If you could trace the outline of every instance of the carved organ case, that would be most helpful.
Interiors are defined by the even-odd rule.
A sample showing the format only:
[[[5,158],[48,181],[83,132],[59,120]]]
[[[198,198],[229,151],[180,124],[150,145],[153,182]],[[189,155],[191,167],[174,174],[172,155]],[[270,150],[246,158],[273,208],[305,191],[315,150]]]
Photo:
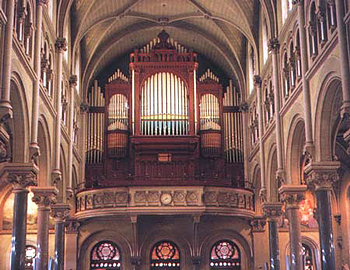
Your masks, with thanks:
[[[218,78],[209,70],[197,80],[197,54],[174,42],[170,42],[169,35],[163,30],[154,41],[139,50],[135,50],[130,56],[129,73],[129,78],[118,69],[109,79],[105,87],[105,101],[97,104],[104,104],[104,130],[97,134],[89,134],[88,141],[86,174],[87,186],[168,185],[232,185],[232,179],[242,175],[242,160],[235,159],[236,166],[227,166],[227,161],[232,163],[233,159],[227,158],[238,148],[239,132],[234,134],[225,130],[233,125],[233,118],[237,119],[241,117],[236,107],[236,111],[231,109],[227,110],[237,114],[229,116],[224,114],[225,109],[224,104],[235,105],[225,100],[223,88]],[[92,135],[104,139],[102,156],[99,163],[90,162],[89,153],[101,153],[96,149],[89,149],[89,142],[100,141],[96,139],[91,139]],[[90,105],[90,111],[88,119],[88,127],[100,122],[101,107],[95,108]],[[97,123],[90,115],[99,112]],[[89,129],[96,133],[94,128]]]

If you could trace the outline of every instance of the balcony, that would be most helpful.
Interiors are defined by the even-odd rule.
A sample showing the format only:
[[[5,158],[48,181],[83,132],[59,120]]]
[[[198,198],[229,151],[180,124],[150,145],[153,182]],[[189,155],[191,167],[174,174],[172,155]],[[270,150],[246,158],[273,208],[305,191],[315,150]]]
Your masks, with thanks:
[[[95,217],[102,217],[120,215],[156,215],[203,214],[234,216],[250,219],[254,217],[254,195],[252,191],[247,189],[224,187],[186,186],[166,187],[144,186],[142,187],[125,187],[105,188],[86,190],[78,192],[76,202],[77,209],[76,216],[79,220]]]

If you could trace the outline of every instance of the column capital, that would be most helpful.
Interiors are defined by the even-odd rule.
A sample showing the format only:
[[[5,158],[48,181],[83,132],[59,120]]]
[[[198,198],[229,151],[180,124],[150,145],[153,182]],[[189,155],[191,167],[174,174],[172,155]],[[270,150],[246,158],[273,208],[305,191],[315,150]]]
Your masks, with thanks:
[[[270,52],[274,53],[278,53],[279,52],[280,44],[278,39],[276,38],[271,38],[269,41],[268,47]]]
[[[254,232],[263,232],[265,229],[266,222],[266,218],[264,217],[255,217],[254,219],[250,221],[250,225],[251,225],[253,233]]]
[[[50,210],[50,205],[55,204],[56,202],[56,197],[58,193],[58,192],[57,188],[53,187],[33,187],[30,189],[32,193],[33,191],[34,197],[33,195],[32,201],[38,205],[38,209],[45,210]]]
[[[262,87],[261,86],[262,80],[260,76],[261,75],[254,75],[253,79],[254,83],[254,86],[258,88]]]
[[[275,219],[279,218],[282,214],[282,203],[280,202],[267,202],[262,204],[262,207],[264,215],[267,219]]]
[[[71,219],[67,218],[65,223],[66,231],[67,234],[77,234],[78,232],[78,230],[80,226],[80,222],[79,222],[75,219]]]
[[[62,180],[62,174],[60,170],[58,169],[56,169],[52,171],[51,175],[52,183],[55,185]]]
[[[293,0],[292,3],[294,5],[302,5],[304,2],[304,0]]]
[[[307,186],[305,185],[281,185],[283,186],[279,188],[279,193],[281,196],[281,201],[285,203],[286,207],[286,209],[290,209],[292,208],[297,209],[299,208],[299,204],[301,201],[305,199],[305,191],[307,190]]]
[[[56,42],[55,43],[55,47],[58,52],[62,52],[67,50],[67,40],[64,38],[57,38]]]
[[[239,109],[243,112],[248,112],[249,108],[249,104],[246,102],[244,102],[239,105]]]
[[[69,204],[63,203],[56,203],[58,204],[51,205],[51,215],[55,220],[57,222],[64,222],[69,216],[69,212],[71,208]]]
[[[33,163],[8,163],[4,168],[4,170],[7,174],[6,181],[11,184],[12,184],[15,190],[24,189],[28,187],[28,186],[32,186],[37,185],[37,182],[36,177],[39,171],[37,166]]]
[[[305,166],[306,180],[307,184],[312,187],[316,190],[331,190],[334,184],[335,184],[339,181],[340,177],[339,168],[340,170],[340,162],[336,161],[325,161],[321,162],[311,162]]]
[[[89,109],[89,104],[84,102],[82,102],[80,106],[80,111],[83,113],[87,113]]]
[[[76,87],[77,85],[78,78],[77,75],[71,75],[69,79],[70,88],[71,87]]]

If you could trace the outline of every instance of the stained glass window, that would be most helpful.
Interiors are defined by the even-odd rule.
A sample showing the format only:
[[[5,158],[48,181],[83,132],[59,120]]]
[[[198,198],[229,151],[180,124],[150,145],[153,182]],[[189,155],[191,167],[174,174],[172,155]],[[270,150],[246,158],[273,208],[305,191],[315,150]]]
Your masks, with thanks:
[[[25,269],[28,270],[32,270],[34,267],[34,258],[35,260],[37,250],[35,246],[29,245],[27,245],[25,249]]]
[[[223,240],[216,242],[213,246],[211,250],[210,257],[210,269],[213,270],[219,269],[222,270],[240,270],[241,268],[241,260],[240,251],[238,247],[232,241],[226,240]]]
[[[113,242],[107,241],[102,241],[104,242],[100,242],[94,246],[91,252],[90,269],[93,270],[112,270],[117,269],[117,270],[121,269],[121,254],[117,246]]]
[[[180,257],[179,250],[176,245],[172,242],[168,241],[163,241],[158,243],[152,248],[151,255],[151,270],[166,269],[180,270]]]
[[[303,243],[302,245],[302,249],[304,270],[315,270],[314,263],[314,259],[312,249],[307,245]]]

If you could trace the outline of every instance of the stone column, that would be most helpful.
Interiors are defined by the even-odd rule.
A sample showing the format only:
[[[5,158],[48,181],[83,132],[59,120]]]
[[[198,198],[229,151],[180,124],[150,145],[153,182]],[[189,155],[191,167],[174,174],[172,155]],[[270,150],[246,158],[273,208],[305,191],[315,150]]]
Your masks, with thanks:
[[[278,202],[268,202],[263,204],[262,209],[263,207],[264,216],[267,218],[269,230],[269,240],[270,262],[270,269],[273,270],[281,270],[280,266],[279,245],[278,234],[277,219],[281,216],[282,212],[281,207],[282,207],[282,203]]]
[[[299,204],[301,201],[305,199],[305,194],[304,194],[307,189],[307,185],[283,185],[279,190],[282,200],[285,204],[285,208],[286,212],[289,222],[289,228],[290,250],[290,262],[291,270],[303,270],[302,254],[301,245],[301,232]]]
[[[75,88],[77,84],[77,77],[76,75],[72,75],[69,80],[71,92],[70,99],[69,104],[70,102],[69,109],[69,131],[70,139],[69,143],[68,164],[69,164],[68,171],[68,177],[69,181],[67,189],[68,192],[71,196],[74,193],[72,185],[72,181],[73,166],[72,168],[73,160],[73,149],[74,143],[73,139],[74,127],[74,119],[75,97]]]
[[[11,254],[10,269],[13,270],[24,270],[25,256],[26,235],[27,213],[27,209],[28,191],[27,187],[36,184],[36,176],[38,173],[38,169],[30,164],[19,164],[11,163],[5,166],[4,170],[7,174],[7,182],[13,185],[14,200],[13,217],[12,242]]]
[[[278,60],[278,56],[280,44],[277,38],[274,38],[269,41],[269,49],[272,54],[273,77],[273,81],[275,106],[275,112],[276,134],[277,157],[277,170],[276,174],[278,178],[285,179],[284,175],[283,154],[282,136],[281,131],[280,103],[280,93],[281,93],[279,85],[279,75]]]
[[[309,186],[310,186],[315,190],[317,203],[317,213],[319,228],[319,235],[321,250],[321,254],[320,254],[322,269],[325,270],[335,270],[334,238],[332,224],[332,218],[333,220],[331,205],[331,197],[332,187],[335,182],[339,181],[338,169],[340,168],[340,163],[336,161],[331,161],[327,162],[317,162],[319,163],[312,162],[305,167],[305,172],[307,175],[306,179]]]
[[[66,39],[62,38],[58,38],[55,44],[56,49],[57,53],[57,71],[56,84],[55,107],[56,111],[55,126],[54,148],[53,169],[51,176],[52,176],[52,182],[55,183],[61,181],[60,159],[61,131],[61,119],[62,109],[61,105],[62,79],[63,54],[67,49],[67,44]]]
[[[6,10],[7,19],[4,36],[5,36],[4,41],[3,61],[2,66],[3,71],[2,78],[2,83],[1,81],[2,86],[0,100],[0,118],[1,122],[9,118],[12,118],[13,112],[12,106],[10,102],[10,89],[12,66],[12,55],[13,35],[14,9],[14,0],[8,0]]]
[[[80,152],[81,157],[85,157],[86,149],[86,142],[88,134],[87,133],[87,113],[89,109],[89,107],[88,103],[84,102],[80,104],[80,114],[81,132],[79,141],[82,143],[78,148],[81,149]],[[85,163],[84,161],[81,165],[80,163],[80,179],[85,179]],[[77,183],[77,187],[80,188],[80,183]]]
[[[132,268],[133,270],[137,270],[140,269],[141,262],[141,258],[139,257],[138,246],[138,242],[137,223],[137,215],[131,215],[130,218],[132,229],[132,251],[131,262]]]
[[[70,219],[65,222],[66,231],[65,256],[65,265],[66,269],[72,270],[76,270],[77,262],[77,249],[78,241],[77,243],[78,235],[79,231],[78,231],[80,224],[77,220],[73,219]]]
[[[312,127],[311,106],[310,95],[309,82],[306,77],[306,73],[308,69],[308,58],[307,51],[308,51],[306,34],[305,25],[305,19],[304,0],[293,0],[293,3],[298,5],[298,18],[299,24],[300,42],[301,70],[303,93],[303,98],[305,125],[305,140],[306,138],[305,146],[305,150],[313,156],[314,148],[312,131]]]
[[[36,266],[36,270],[48,270],[49,246],[49,225],[50,209],[50,205],[56,203],[56,197],[59,191],[54,187],[32,187],[31,190],[33,192],[34,196],[32,200],[38,205],[37,222],[37,249]]]
[[[200,268],[201,261],[200,252],[200,248],[198,245],[198,228],[200,221],[200,215],[195,215],[192,217],[193,227],[193,254],[191,259],[192,259],[193,270],[199,270]]]
[[[51,206],[51,213],[55,220],[55,250],[54,269],[57,270],[64,270],[64,261],[65,239],[65,221],[68,216],[69,216],[70,206],[69,204],[60,203]]]
[[[260,163],[261,187],[260,194],[262,197],[262,202],[266,201],[266,192],[265,171],[265,161],[264,144],[262,139],[263,135],[263,114],[262,105],[261,90],[261,86],[262,80],[261,82],[261,77],[255,74],[254,79],[254,84],[256,89],[257,97],[257,109],[258,113],[259,137],[260,158]]]
[[[350,72],[349,61],[348,46],[346,30],[346,26],[344,20],[345,15],[344,6],[344,0],[336,0],[336,12],[338,36],[340,51],[340,60],[341,58],[340,65],[341,69],[342,87],[343,101],[341,114],[344,115],[345,114],[350,115]]]
[[[38,130],[39,108],[39,94],[40,90],[41,70],[41,57],[42,35],[43,8],[48,2],[48,0],[37,0],[36,11],[36,27],[35,38],[34,61],[34,70],[37,76],[34,83],[33,97],[32,112],[32,124],[31,131],[30,154],[30,158],[37,162],[37,159],[40,154],[38,143]]]

